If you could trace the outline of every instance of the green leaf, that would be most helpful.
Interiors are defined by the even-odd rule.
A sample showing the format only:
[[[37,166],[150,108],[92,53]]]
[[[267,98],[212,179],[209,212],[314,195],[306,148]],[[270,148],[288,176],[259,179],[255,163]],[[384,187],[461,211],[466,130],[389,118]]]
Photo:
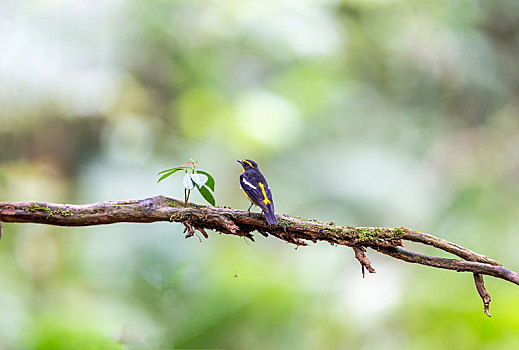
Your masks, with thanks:
[[[177,168],[173,168],[175,169],[170,169],[169,171],[165,173],[158,179],[157,183],[158,183],[181,169]],[[159,172],[158,176],[160,174]]]
[[[197,185],[196,187],[197,187],[200,193],[205,200],[209,203],[214,206],[215,204],[215,199],[213,196],[211,192],[205,185],[200,187],[200,186]]]
[[[160,174],[175,170],[176,171],[181,170],[179,169],[192,168],[188,166],[179,166],[181,167],[177,167],[169,169],[164,170],[158,173],[157,175],[161,175]]]
[[[208,173],[204,171],[198,170],[195,171],[198,173],[203,174],[207,176],[208,178],[208,179],[205,185],[205,186],[209,187],[214,193],[215,184],[215,181],[213,177]]]

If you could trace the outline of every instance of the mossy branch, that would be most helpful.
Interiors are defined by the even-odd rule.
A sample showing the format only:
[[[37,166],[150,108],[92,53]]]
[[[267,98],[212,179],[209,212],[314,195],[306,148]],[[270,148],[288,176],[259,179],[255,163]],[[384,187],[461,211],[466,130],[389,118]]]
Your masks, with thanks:
[[[197,230],[207,239],[208,235],[205,230],[209,229],[226,234],[241,236],[254,240],[252,232],[257,231],[265,236],[271,235],[295,245],[306,245],[310,242],[325,241],[331,244],[343,245],[353,248],[357,259],[361,265],[363,276],[365,268],[371,273],[376,273],[365,253],[368,247],[388,256],[405,261],[439,268],[473,273],[477,289],[483,300],[485,313],[490,316],[488,308],[490,297],[484,287],[482,275],[493,276],[519,285],[519,274],[505,268],[497,261],[440,238],[403,227],[369,227],[339,226],[334,223],[277,215],[279,225],[269,225],[262,215],[224,207],[204,206],[192,203],[185,206],[182,200],[161,195],[141,200],[111,201],[82,205],[75,205],[34,202],[0,203],[0,236],[2,231],[1,222],[35,223],[64,226],[84,226],[108,224],[123,222],[148,223],[160,221],[179,222],[185,225],[187,233],[186,238],[194,235]],[[411,241],[431,246],[455,255],[464,260],[434,257],[402,249],[403,241]]]

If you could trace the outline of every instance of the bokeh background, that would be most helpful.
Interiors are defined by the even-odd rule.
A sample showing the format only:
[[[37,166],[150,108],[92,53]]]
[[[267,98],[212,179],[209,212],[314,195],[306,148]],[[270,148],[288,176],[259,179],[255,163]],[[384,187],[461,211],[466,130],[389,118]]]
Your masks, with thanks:
[[[157,184],[157,171],[195,159],[216,178],[216,204],[246,209],[248,204],[238,187],[239,157],[257,160],[270,183],[278,212],[350,225],[406,226],[442,237],[502,261],[505,266],[519,271],[519,219],[519,1],[330,0],[200,1],[185,0],[35,1],[1,0],[0,5],[0,201],[33,200],[72,203],[141,198],[159,194],[183,196],[180,175]],[[471,275],[411,265],[367,252],[378,272],[363,279],[351,249],[320,244],[297,248],[278,240],[256,235],[256,243],[212,233],[208,240],[183,239],[181,224],[155,223],[73,228],[26,224],[5,224],[0,247],[0,349],[79,349],[83,348],[184,349],[517,349],[519,345],[519,289],[508,282],[487,278],[493,318],[486,318]],[[191,199],[203,202],[197,193]]]

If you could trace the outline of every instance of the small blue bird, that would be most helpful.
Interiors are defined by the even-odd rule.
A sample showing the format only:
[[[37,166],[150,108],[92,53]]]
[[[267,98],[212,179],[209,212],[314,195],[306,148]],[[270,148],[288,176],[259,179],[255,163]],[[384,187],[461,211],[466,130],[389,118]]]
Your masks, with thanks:
[[[259,169],[257,163],[248,159],[242,161],[238,160],[238,162],[243,166],[243,171],[240,176],[240,187],[251,202],[252,203],[248,210],[250,214],[251,205],[256,205],[260,207],[269,225],[278,224],[278,222],[275,216],[274,205],[270,188],[265,178]]]

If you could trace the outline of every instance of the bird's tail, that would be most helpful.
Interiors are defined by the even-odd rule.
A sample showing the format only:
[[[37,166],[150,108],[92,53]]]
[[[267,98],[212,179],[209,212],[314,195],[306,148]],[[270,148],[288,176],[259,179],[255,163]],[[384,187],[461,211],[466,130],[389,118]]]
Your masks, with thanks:
[[[264,214],[267,221],[269,225],[278,224],[277,217],[276,219],[274,212],[272,211],[268,211],[270,212],[263,211],[263,215]]]

